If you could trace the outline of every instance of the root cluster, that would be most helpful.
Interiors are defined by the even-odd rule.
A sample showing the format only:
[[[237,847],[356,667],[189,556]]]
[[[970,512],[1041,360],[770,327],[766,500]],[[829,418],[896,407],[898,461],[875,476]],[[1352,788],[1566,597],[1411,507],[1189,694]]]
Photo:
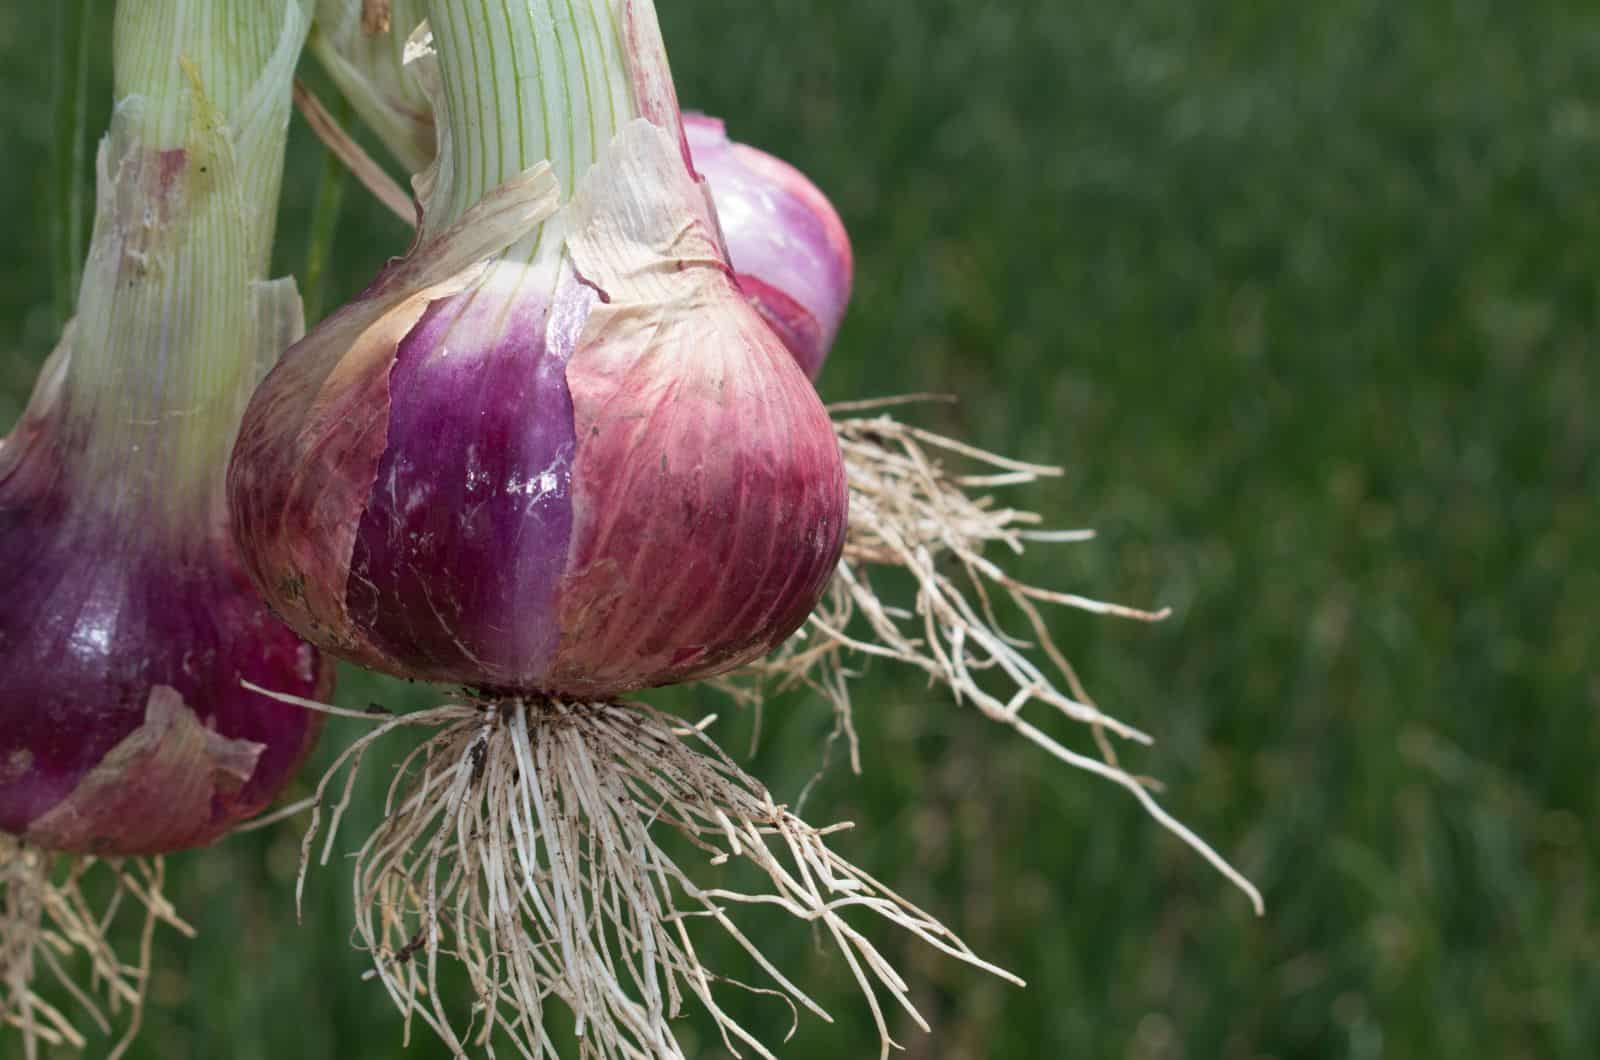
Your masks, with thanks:
[[[138,1031],[150,968],[154,930],[163,922],[192,937],[194,931],[180,919],[163,894],[164,866],[160,858],[110,860],[46,853],[0,833],[0,1011],[0,1024],[19,1030],[27,1060],[36,1060],[41,1044],[84,1048],[88,1042],[71,1017],[45,996],[59,989],[102,1034],[111,1034],[114,1022],[127,1021],[122,1035],[108,1055],[113,1060],[122,1055]],[[131,965],[120,958],[111,943],[112,928],[125,909],[142,919],[137,956]]]
[[[828,845],[835,828],[814,828],[789,811],[702,735],[642,705],[517,700],[453,705],[385,720],[350,747],[324,778],[305,843],[301,882],[327,819],[320,860],[327,862],[362,758],[374,744],[401,727],[422,726],[439,730],[405,760],[388,792],[385,818],[355,855],[354,894],[360,944],[372,955],[373,972],[407,1019],[426,1023],[461,1057],[470,1045],[492,1056],[498,1039],[528,1058],[562,1056],[544,1017],[552,1000],[571,1012],[583,1058],[684,1058],[671,1022],[693,1004],[709,1015],[730,1054],[773,1057],[770,1046],[721,1007],[720,991],[726,987],[770,995],[791,1032],[802,1008],[826,1020],[827,1014],[765,956],[758,941],[736,922],[752,905],[780,910],[831,940],[871,1008],[885,1057],[892,1046],[886,1009],[898,1004],[920,1023],[902,977],[851,920],[859,916],[885,919],[952,957],[1016,981],[971,953],[948,929],[845,860]],[[724,932],[747,954],[746,983],[705,966],[695,940],[708,930]],[[471,1006],[455,1006],[440,990],[441,968],[450,961],[464,967],[473,995]],[[749,892],[728,886],[735,861],[754,867],[761,886]]]
[[[1167,618],[1167,610],[1150,612],[1030,585],[1013,577],[985,551],[998,547],[1020,556],[1028,543],[1086,541],[1093,531],[1040,529],[1040,516],[998,504],[988,491],[1061,474],[1059,469],[1012,460],[898,421],[882,409],[920,397],[839,404],[830,407],[848,475],[850,510],[845,551],[825,597],[800,633],[763,661],[719,685],[739,700],[757,707],[766,692],[804,685],[821,694],[835,708],[837,736],[847,737],[854,771],[861,770],[849,685],[862,661],[882,657],[923,670],[930,680],[1069,765],[1094,773],[1129,790],[1158,822],[1206,858],[1261,909],[1260,893],[1213,849],[1159,806],[1149,791],[1152,783],[1121,768],[1111,737],[1149,744],[1150,736],[1100,711],[1050,634],[1039,605],[1050,604],[1149,622]],[[1028,719],[1024,713],[1035,704],[1090,726],[1099,757],[1073,752]],[[874,572],[889,568],[906,572],[915,584],[914,598],[901,607],[887,602],[874,585]],[[1027,638],[1006,633],[995,608],[1003,600],[1027,622]],[[960,460],[977,470],[959,474],[945,465]]]

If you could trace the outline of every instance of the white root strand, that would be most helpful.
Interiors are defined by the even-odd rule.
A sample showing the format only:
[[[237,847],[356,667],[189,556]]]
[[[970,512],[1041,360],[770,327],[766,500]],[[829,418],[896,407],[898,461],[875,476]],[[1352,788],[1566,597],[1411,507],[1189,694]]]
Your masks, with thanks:
[[[359,943],[373,958],[373,971],[409,1025],[420,1020],[461,1057],[505,1039],[528,1060],[556,1060],[562,1053],[546,1024],[545,1007],[552,999],[572,1012],[582,1060],[687,1060],[671,1026],[691,1000],[711,1017],[729,1053],[776,1059],[768,1044],[719,1006],[719,986],[780,998],[796,1025],[801,1008],[826,1020],[828,1014],[771,962],[735,919],[743,906],[772,907],[817,927],[838,946],[880,1029],[880,1058],[892,1049],[882,998],[917,1017],[906,982],[846,916],[872,915],[910,932],[949,956],[1021,985],[1015,977],[978,957],[947,928],[841,857],[825,839],[841,828],[814,829],[782,805],[694,727],[638,704],[511,700],[453,705],[382,722],[344,753],[317,789],[318,811],[305,838],[301,883],[309,867],[322,810],[331,806],[330,844],[351,789],[338,773],[356,769],[371,743],[401,726],[424,724],[440,729],[406,759],[389,790],[383,820],[355,854],[353,894]],[[720,928],[769,982],[752,986],[705,967],[694,939],[710,928]],[[475,998],[465,1015],[438,990],[438,971],[447,960],[464,966]],[[700,881],[736,859],[759,869],[764,885],[752,893]]]
[[[111,1034],[115,1023],[123,1023],[122,1033],[107,1055],[112,1060],[122,1057],[139,1030],[150,973],[155,929],[163,923],[192,938],[195,931],[181,919],[163,894],[165,871],[161,858],[106,860],[40,851],[12,837],[0,833],[0,1024],[20,1031],[26,1060],[37,1060],[42,1045],[85,1049],[89,1041],[70,1018],[44,995],[54,989],[62,991],[101,1034]],[[119,956],[110,942],[112,928],[125,904],[142,911],[138,951],[131,963]],[[72,966],[86,961],[87,975]],[[89,893],[102,894],[103,900],[92,903]]]
[[[1158,823],[1196,851],[1248,897],[1259,916],[1265,908],[1259,890],[1203,840],[1161,808],[1149,791],[1159,785],[1122,769],[1110,736],[1149,745],[1149,735],[1100,711],[1051,637],[1038,605],[1044,603],[1143,621],[1164,620],[1168,610],[1146,611],[1024,584],[982,553],[993,544],[1020,555],[1028,542],[1078,542],[1093,538],[1090,530],[1041,531],[1037,514],[997,506],[992,498],[969,490],[1023,483],[1062,473],[1056,468],[1013,460],[896,420],[883,410],[913,401],[940,400],[937,394],[830,405],[848,476],[850,511],[845,551],[827,593],[801,632],[760,663],[715,684],[741,702],[759,708],[766,693],[804,685],[821,695],[835,708],[836,724],[831,740],[846,738],[854,771],[862,771],[849,687],[856,659],[887,658],[911,665],[989,718],[1011,728],[1059,760],[1127,788]],[[1036,702],[1090,728],[1100,758],[1074,753],[1024,717],[1025,708]],[[886,604],[872,582],[873,568],[897,568],[909,573],[916,585],[913,609]],[[1004,631],[993,605],[1006,599],[1030,626],[1028,639]],[[973,475],[952,474],[939,455],[963,459],[994,471]],[[1029,655],[1034,649],[1044,654],[1055,678]]]

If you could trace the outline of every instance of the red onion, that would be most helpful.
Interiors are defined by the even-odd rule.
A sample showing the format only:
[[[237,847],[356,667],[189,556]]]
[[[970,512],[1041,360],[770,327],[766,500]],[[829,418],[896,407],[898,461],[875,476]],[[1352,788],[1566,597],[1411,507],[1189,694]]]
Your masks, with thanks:
[[[97,218],[73,321],[47,362],[24,417],[0,445],[0,649],[6,663],[0,698],[0,1025],[20,1029],[24,1056],[37,1057],[41,1043],[86,1044],[58,1004],[43,996],[53,979],[108,1033],[108,1010],[128,1015],[115,1060],[132,1040],[150,974],[150,934],[160,922],[192,935],[162,893],[165,852],[210,842],[267,805],[293,775],[315,738],[321,718],[241,685],[323,696],[331,690],[332,665],[271,616],[248,582],[231,539],[222,488],[227,453],[262,362],[303,329],[292,281],[265,282],[283,157],[290,86],[307,21],[294,0],[141,0],[117,5],[114,41],[117,108],[99,154]],[[133,961],[111,944],[119,917],[142,917],[144,944]]]
[[[849,299],[853,275],[853,253],[844,225],[830,201],[803,173],[779,158],[729,139],[721,119],[688,113],[683,119],[694,166],[709,184],[731,261],[742,287],[806,372],[815,378],[834,342]]]
[[[780,644],[805,618],[831,575],[842,545],[846,503],[841,461],[827,416],[793,358],[743,298],[727,263],[704,191],[689,169],[674,95],[649,4],[619,3],[617,34],[564,24],[512,38],[546,92],[483,91],[469,42],[486,31],[476,4],[452,0],[431,8],[443,76],[439,160],[420,180],[424,223],[411,251],[283,357],[247,411],[229,478],[229,496],[244,557],[265,597],[302,635],[347,658],[390,673],[488,688],[604,698],[636,688],[702,678],[737,668]],[[563,145],[554,168],[537,166],[549,142]],[[541,44],[567,64],[535,62]]]
[[[241,679],[290,693],[326,694],[332,669],[268,613],[236,560],[222,495],[223,470],[245,399],[258,376],[257,359],[298,329],[299,304],[291,284],[264,284],[287,118],[288,88],[306,22],[295,6],[270,0],[232,0],[202,13],[176,2],[119,5],[116,37],[118,109],[99,156],[99,202],[76,318],[47,364],[27,413],[0,446],[0,649],[6,664],[0,707],[0,828],[42,849],[123,855],[163,852],[209,842],[266,805],[289,780],[314,740],[315,718],[240,687]]]
[[[1099,711],[1049,636],[1035,603],[1047,602],[1146,621],[1165,615],[1023,584],[983,553],[988,545],[1020,552],[1028,542],[1085,540],[1091,532],[1038,530],[1034,514],[991,504],[988,487],[1023,484],[1060,470],[1009,459],[895,420],[888,411],[906,398],[837,404],[834,424],[845,458],[852,503],[843,563],[811,625],[810,637],[792,639],[754,667],[736,692],[742,701],[759,700],[761,683],[785,687],[802,680],[831,699],[858,772],[861,766],[850,713],[849,678],[860,666],[853,656],[865,640],[874,655],[895,657],[922,670],[967,702],[1073,765],[1097,772],[1133,791],[1154,815],[1226,872],[1259,904],[1258,896],[1210,848],[1166,815],[1132,777],[1113,765],[1075,755],[1022,718],[1021,707],[1033,699],[1101,731],[1145,742],[1145,734]],[[833,343],[850,294],[853,266],[850,243],[836,211],[816,186],[790,164],[729,139],[720,119],[690,114],[683,121],[692,163],[711,191],[729,258],[742,290],[810,376],[817,375]],[[417,8],[396,16],[388,41],[357,35],[355,4],[321,0],[333,20],[345,26],[341,55],[324,61],[343,85],[337,66],[361,72],[348,97],[372,128],[400,159],[432,157],[432,127],[405,120],[427,106],[419,83],[394,59],[418,19]],[[987,599],[1009,596],[1025,614],[1045,660],[999,628]],[[883,600],[869,571],[886,565],[909,571],[917,590],[914,601]],[[866,619],[866,634],[845,632],[857,618]],[[397,188],[387,198],[406,201]]]
[[[229,501],[244,555],[263,592],[297,630],[346,657],[396,674],[471,685],[463,702],[383,719],[307,702],[378,726],[344,751],[318,788],[305,851],[327,820],[326,861],[352,788],[337,776],[389,733],[416,726],[434,731],[402,764],[379,822],[352,857],[357,934],[378,979],[407,1018],[426,1021],[460,1057],[506,1036],[524,1057],[561,1056],[543,1008],[556,1001],[570,1009],[584,1055],[684,1058],[674,1026],[686,1002],[702,1005],[730,1050],[772,1055],[714,996],[733,980],[705,969],[695,934],[725,931],[791,1005],[821,1012],[736,923],[745,904],[786,910],[839,947],[871,1010],[885,1057],[891,1043],[880,994],[913,1012],[906,983],[845,916],[867,913],[900,925],[953,957],[995,972],[945,929],[839,857],[827,840],[683,722],[613,698],[631,689],[722,674],[767,653],[804,621],[837,567],[846,527],[846,484],[832,425],[796,359],[753,307],[729,265],[707,189],[693,171],[650,0],[428,0],[438,52],[412,64],[435,89],[439,158],[416,182],[423,217],[416,243],[359,297],[289,350],[251,402],[229,471]],[[472,985],[469,1026],[434,977],[442,960],[459,960]],[[758,889],[696,882],[734,860],[747,862]],[[696,853],[692,873],[674,862],[672,834]]]

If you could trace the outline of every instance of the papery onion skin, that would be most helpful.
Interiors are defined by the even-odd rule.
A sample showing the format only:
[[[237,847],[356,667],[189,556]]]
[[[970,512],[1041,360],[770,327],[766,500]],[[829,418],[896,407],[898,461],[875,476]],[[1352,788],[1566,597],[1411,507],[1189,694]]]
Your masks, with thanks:
[[[853,279],[853,253],[846,229],[832,203],[812,181],[790,164],[756,148],[729,139],[722,119],[688,112],[683,120],[694,166],[710,186],[730,258],[743,288],[810,377],[816,378],[836,338],[849,301]]]
[[[441,176],[425,178],[424,224],[416,245],[361,296],[285,354],[247,410],[229,474],[230,507],[247,566],[276,611],[307,638],[349,659],[397,675],[506,691],[598,698],[727,672],[771,650],[803,622],[833,571],[843,544],[847,498],[837,443],[815,390],[733,280],[704,191],[689,171],[666,66],[646,70],[655,18],[649,6],[629,3],[617,28],[632,65],[623,84],[639,117],[623,123],[592,167],[563,164],[582,179],[568,204],[549,166],[536,167],[486,192],[448,227],[433,213],[463,196],[449,133],[441,128]],[[451,24],[433,18],[447,55]]]

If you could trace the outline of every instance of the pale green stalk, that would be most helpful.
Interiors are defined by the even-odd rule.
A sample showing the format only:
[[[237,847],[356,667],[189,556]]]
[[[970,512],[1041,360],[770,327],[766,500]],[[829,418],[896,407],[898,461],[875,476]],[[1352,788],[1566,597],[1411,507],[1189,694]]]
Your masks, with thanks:
[[[245,401],[259,376],[262,359],[295,328],[299,305],[291,284],[265,284],[281,180],[293,71],[309,20],[296,0],[127,0],[117,7],[114,42],[116,107],[110,132],[100,146],[96,221],[80,292],[63,395],[67,457],[83,485],[74,494],[120,515],[179,530],[209,522],[219,498],[221,477]]]
[[[439,61],[442,95],[440,107],[441,139],[438,178],[424,218],[425,227],[439,231],[494,188],[543,160],[550,162],[565,202],[623,124],[640,114],[625,57],[617,0],[429,0],[428,11]],[[507,255],[531,262],[556,241],[532,238]]]

